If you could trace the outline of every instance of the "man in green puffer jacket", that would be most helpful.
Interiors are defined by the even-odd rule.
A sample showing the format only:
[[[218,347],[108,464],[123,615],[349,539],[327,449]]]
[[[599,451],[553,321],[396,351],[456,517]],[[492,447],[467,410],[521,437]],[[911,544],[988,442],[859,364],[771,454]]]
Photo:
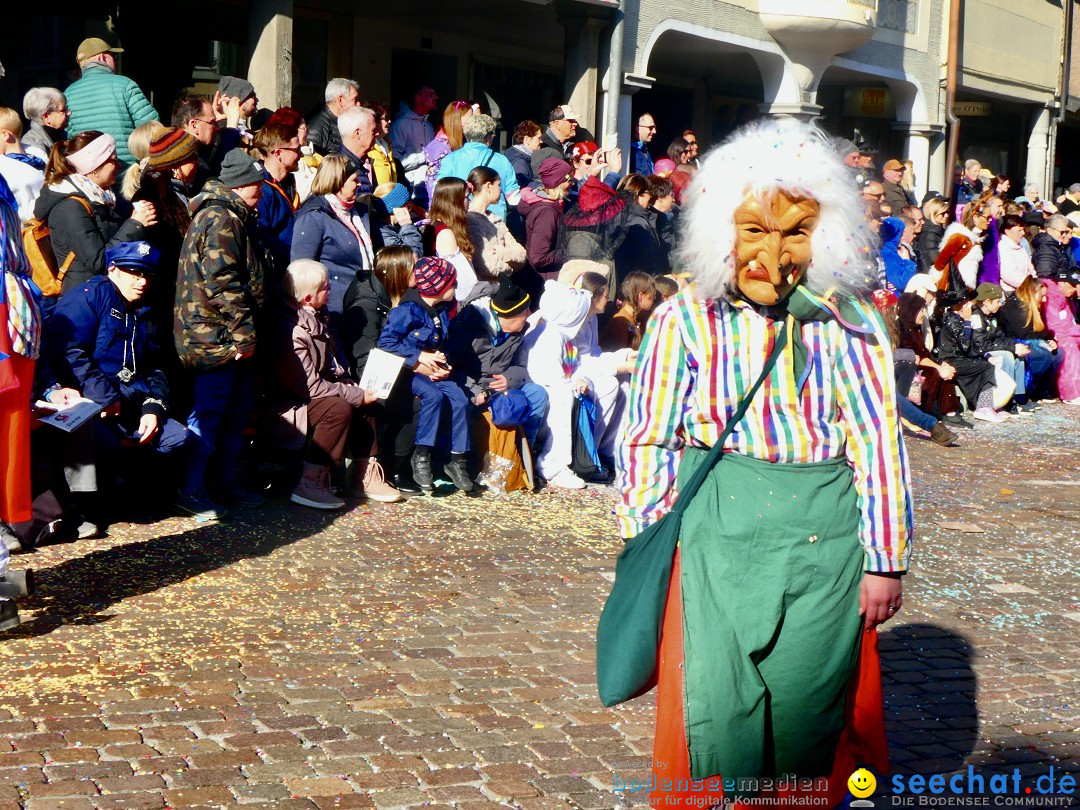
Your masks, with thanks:
[[[100,38],[93,37],[85,40],[78,47],[77,58],[83,75],[64,91],[71,114],[67,131],[72,135],[93,129],[110,134],[115,138],[118,158],[121,172],[135,161],[128,148],[128,139],[135,128],[149,121],[158,120],[159,116],[133,79],[117,75],[115,54],[122,52],[122,48],[112,46]]]

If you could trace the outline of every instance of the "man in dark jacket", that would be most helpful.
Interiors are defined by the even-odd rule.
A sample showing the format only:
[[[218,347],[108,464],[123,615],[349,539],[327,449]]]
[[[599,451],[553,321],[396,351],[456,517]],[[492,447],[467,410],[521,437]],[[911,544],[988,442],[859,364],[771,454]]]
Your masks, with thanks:
[[[218,120],[212,102],[201,96],[182,96],[174,103],[171,113],[171,125],[182,129],[199,141],[199,169],[195,177],[184,190],[184,196],[191,198],[199,193],[209,178],[218,176],[224,157],[241,143],[242,137],[238,127],[240,111],[239,104],[233,103],[224,112],[225,118]]]
[[[567,103],[554,108],[549,114],[548,126],[542,135],[540,147],[533,152],[530,158],[531,167],[534,177],[539,176],[541,164],[547,159],[553,157],[569,161],[578,126],[577,114]]]
[[[169,387],[162,365],[161,348],[150,313],[150,306],[142,301],[161,255],[146,241],[122,243],[106,251],[107,276],[96,276],[60,298],[47,324],[47,351],[51,367],[61,385],[77,389],[82,395],[103,407],[100,427],[95,432],[99,468],[114,471],[120,454],[132,449],[148,449],[167,455],[181,450],[190,436],[185,426],[167,416]]]
[[[341,143],[337,122],[341,114],[359,103],[358,83],[347,78],[333,78],[327,83],[324,95],[325,103],[307,116],[308,132],[308,140],[319,155],[326,155],[336,153]]]
[[[1054,278],[1058,272],[1067,271],[1076,267],[1069,245],[1071,237],[1071,224],[1067,217],[1056,213],[1048,219],[1043,231],[1035,236],[1032,244],[1033,254],[1033,263],[1039,278]]]
[[[479,282],[450,326],[452,355],[451,365],[461,376],[463,385],[476,406],[491,408],[493,421],[499,419],[500,406],[495,403],[499,396],[523,399],[527,403],[528,413],[521,425],[531,445],[535,445],[536,438],[548,411],[548,394],[543,387],[529,381],[524,363],[519,362],[518,351],[524,337],[531,296],[512,281],[510,274],[500,274],[498,286],[490,282]]]
[[[263,189],[263,166],[241,150],[233,150],[226,156],[219,179],[207,181],[205,191],[190,202],[193,217],[182,247],[176,293],[174,341],[181,363],[192,371],[194,406],[187,425],[194,435],[176,508],[209,521],[224,516],[225,510],[209,498],[203,486],[211,456],[215,456],[216,500],[239,506],[257,506],[263,502],[262,497],[239,486],[236,478],[243,431],[253,403],[254,355],[256,347],[255,314],[263,299],[264,260],[253,233],[254,213]]]
[[[366,199],[365,195],[370,195],[373,191],[373,175],[371,161],[368,154],[374,142],[375,132],[375,119],[373,110],[362,107],[352,107],[336,120],[341,141],[337,151],[348,159],[357,174],[358,181],[356,193],[357,200]]]

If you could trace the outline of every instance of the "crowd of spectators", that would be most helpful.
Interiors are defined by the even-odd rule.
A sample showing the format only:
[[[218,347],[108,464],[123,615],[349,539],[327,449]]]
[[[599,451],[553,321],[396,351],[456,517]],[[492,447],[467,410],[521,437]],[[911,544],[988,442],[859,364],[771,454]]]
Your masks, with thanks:
[[[117,74],[116,47],[92,38],[78,47],[82,77],[65,91],[41,87],[26,92],[23,113],[0,107],[0,206],[3,210],[5,303],[10,323],[3,390],[6,482],[25,479],[26,486],[8,487],[0,511],[6,549],[30,548],[49,539],[99,536],[141,487],[180,513],[211,521],[279,495],[310,509],[341,510],[350,496],[391,503],[446,485],[469,495],[540,483],[574,490],[612,477],[614,446],[625,415],[629,377],[651,312],[686,286],[675,263],[680,204],[698,168],[698,135],[684,129],[660,152],[656,118],[639,115],[630,155],[587,139],[570,104],[558,105],[541,121],[514,122],[512,143],[503,153],[494,148],[497,123],[478,103],[462,99],[443,106],[425,85],[391,115],[389,104],[363,101],[356,81],[334,77],[315,111],[259,110],[254,86],[239,77],[223,76],[214,95],[176,98],[166,126],[132,80]],[[889,160],[876,176],[872,149],[844,141],[840,149],[863,189],[868,218],[880,234],[881,307],[893,329],[904,417],[942,445],[954,441],[967,413],[992,423],[1029,413],[1050,397],[1080,404],[1080,324],[1076,303],[1080,184],[1055,207],[1029,188],[1012,199],[1006,177],[983,178],[970,160],[956,188],[957,222],[941,194],[916,202],[910,161]],[[34,421],[57,413],[61,422],[84,410],[95,414],[68,431]]]

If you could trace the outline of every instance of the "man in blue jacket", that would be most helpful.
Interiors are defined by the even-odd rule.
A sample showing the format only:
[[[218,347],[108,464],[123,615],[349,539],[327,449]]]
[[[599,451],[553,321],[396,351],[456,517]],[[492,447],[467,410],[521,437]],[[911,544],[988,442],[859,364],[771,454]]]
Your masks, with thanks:
[[[159,258],[159,252],[145,241],[122,243],[106,250],[107,275],[95,277],[60,298],[46,326],[46,351],[58,384],[80,390],[83,396],[104,407],[95,434],[98,468],[115,471],[120,457],[137,448],[167,455],[181,450],[189,438],[187,427],[168,417],[168,383],[160,362],[159,344],[148,304],[142,302]]]
[[[128,148],[128,138],[136,127],[153,120],[158,120],[159,115],[133,80],[118,74],[115,54],[123,52],[122,48],[111,46],[101,38],[91,37],[83,41],[78,47],[77,58],[83,75],[64,91],[71,114],[67,131],[73,134],[91,130],[104,132],[114,136],[121,172],[135,161]]]

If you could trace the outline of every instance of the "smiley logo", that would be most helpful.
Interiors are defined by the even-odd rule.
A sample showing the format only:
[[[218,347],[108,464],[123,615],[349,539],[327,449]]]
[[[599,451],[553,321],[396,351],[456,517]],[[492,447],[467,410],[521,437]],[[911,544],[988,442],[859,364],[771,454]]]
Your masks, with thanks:
[[[871,795],[876,788],[876,778],[870,771],[864,768],[861,768],[850,775],[847,785],[852,795],[858,798],[865,798]]]

